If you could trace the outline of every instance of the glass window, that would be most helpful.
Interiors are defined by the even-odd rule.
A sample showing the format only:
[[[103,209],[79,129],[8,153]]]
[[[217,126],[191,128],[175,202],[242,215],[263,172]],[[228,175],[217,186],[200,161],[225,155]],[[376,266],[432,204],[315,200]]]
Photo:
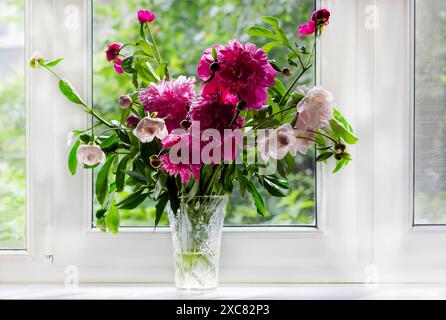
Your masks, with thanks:
[[[415,138],[415,154],[414,191],[415,201],[414,224],[446,224],[446,44],[446,2],[433,0],[418,0],[415,7]]]
[[[0,0],[0,68],[2,76],[0,78],[0,249],[25,249],[25,134],[25,106],[24,39],[24,0]]]
[[[296,39],[297,24],[306,22],[314,7],[314,0],[224,0],[212,1],[204,0],[188,1],[173,0],[169,1],[151,1],[150,10],[157,13],[156,27],[158,46],[168,61],[174,77],[179,74],[196,75],[196,67],[203,50],[217,43],[225,43],[233,37],[245,42],[250,41],[263,45],[258,38],[252,39],[246,34],[246,30],[255,24],[262,24],[261,16],[276,16],[280,18],[290,37]],[[119,107],[117,103],[117,95],[124,94],[133,90],[131,83],[125,76],[117,75],[111,66],[104,58],[104,49],[109,43],[129,41],[133,35],[137,41],[138,31],[135,25],[136,13],[138,9],[147,7],[147,1],[129,0],[93,0],[93,101],[96,108],[111,118],[119,116]],[[289,176],[293,189],[286,198],[276,198],[265,194],[264,199],[268,207],[268,216],[264,218],[258,215],[248,196],[243,199],[235,189],[231,198],[231,209],[226,221],[226,225],[315,225],[315,171],[314,152],[309,152],[308,156],[298,156],[295,160],[297,165],[293,176]],[[154,222],[154,204],[147,200],[142,207],[131,211],[121,210],[121,226],[150,225]],[[310,85],[315,84],[314,73],[308,73],[305,82]],[[167,219],[165,215],[160,225],[167,224]],[[281,55],[276,50],[276,57]],[[286,60],[278,63],[285,64]]]

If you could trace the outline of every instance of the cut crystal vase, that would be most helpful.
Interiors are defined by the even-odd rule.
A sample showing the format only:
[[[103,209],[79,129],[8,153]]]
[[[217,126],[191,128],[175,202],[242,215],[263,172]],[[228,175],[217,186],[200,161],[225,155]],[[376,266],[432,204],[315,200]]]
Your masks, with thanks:
[[[196,290],[200,291],[213,290],[218,287],[219,279],[219,264],[221,236],[228,198],[225,196],[203,196],[190,199],[182,198],[179,210],[175,213],[169,208],[168,212],[173,243],[174,258],[175,266],[175,283],[178,290]]]

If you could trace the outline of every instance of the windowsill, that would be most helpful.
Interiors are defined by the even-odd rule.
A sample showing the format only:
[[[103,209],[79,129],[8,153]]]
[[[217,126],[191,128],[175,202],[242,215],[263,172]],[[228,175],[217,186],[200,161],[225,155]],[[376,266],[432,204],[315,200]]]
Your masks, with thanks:
[[[293,300],[316,299],[446,299],[446,284],[389,284],[375,285],[353,284],[304,284],[282,285],[224,285],[216,291],[203,293],[189,293],[176,291],[172,285],[130,284],[83,284],[76,288],[64,288],[64,284],[0,284],[0,299],[237,299],[288,299]]]

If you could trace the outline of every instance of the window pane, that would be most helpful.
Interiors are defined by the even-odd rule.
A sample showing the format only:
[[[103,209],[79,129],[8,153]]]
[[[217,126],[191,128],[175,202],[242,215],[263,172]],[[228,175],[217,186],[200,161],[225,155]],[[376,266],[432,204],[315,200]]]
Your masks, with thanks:
[[[172,1],[152,1],[149,9],[157,14],[156,28],[163,31],[158,33],[157,42],[168,61],[174,77],[179,74],[196,75],[196,67],[203,50],[217,43],[225,43],[231,39],[236,38],[244,42],[252,41],[260,46],[269,41],[258,38],[250,38],[245,31],[256,23],[262,25],[261,16],[279,16],[291,40],[296,38],[297,25],[307,21],[314,7],[314,0],[230,0],[212,1],[204,0],[190,1],[172,0]],[[138,9],[147,7],[147,1],[127,0],[93,0],[93,43],[94,47],[93,68],[94,106],[111,118],[118,116],[120,111],[117,102],[117,95],[124,94],[133,90],[131,83],[127,77],[117,75],[111,66],[104,58],[104,50],[107,45],[114,42],[126,42],[138,39],[138,31],[135,25],[136,13]],[[249,197],[241,198],[240,193],[234,190],[231,200],[231,213],[226,219],[226,225],[278,224],[283,225],[315,225],[315,175],[314,152],[309,152],[308,156],[298,156],[295,160],[297,164],[295,174],[289,176],[294,189],[287,198],[275,198],[265,194],[264,198],[268,206],[268,216],[264,219],[258,215]],[[145,207],[134,210],[121,212],[122,226],[151,225],[154,220],[154,204],[146,200]],[[308,73],[304,81],[310,85],[314,84],[314,74]],[[276,51],[275,57],[287,56]],[[160,224],[168,224],[167,216]],[[279,65],[287,64],[286,59],[282,60]]]
[[[24,0],[0,0],[0,68],[2,75],[0,79],[0,249],[25,249],[25,109],[24,42]]]
[[[415,189],[415,224],[446,224],[446,2],[434,0],[417,0],[416,5],[416,12],[415,78]]]

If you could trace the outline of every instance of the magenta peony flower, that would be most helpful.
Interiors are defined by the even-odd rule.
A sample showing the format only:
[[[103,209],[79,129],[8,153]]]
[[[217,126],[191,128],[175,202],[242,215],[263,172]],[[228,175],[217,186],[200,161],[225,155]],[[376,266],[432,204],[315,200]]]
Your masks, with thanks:
[[[108,45],[106,51],[105,50],[106,57],[108,61],[114,61],[118,58],[121,47],[122,49],[122,44],[120,43],[115,43]]]
[[[218,91],[235,93],[242,100],[246,102],[248,109],[260,109],[267,100],[268,96],[267,89],[275,85],[275,77],[277,73],[270,64],[266,53],[251,43],[242,44],[236,40],[231,40],[227,45],[223,46],[219,45],[215,47],[217,53],[218,63],[218,68],[213,79],[209,81],[212,74],[210,67],[214,61],[212,57],[212,48],[205,50],[199,63],[197,71],[198,75],[201,79],[209,82],[205,84],[203,91],[204,95]]]
[[[179,174],[183,183],[187,183],[190,179],[192,173],[197,181],[200,177],[200,172],[201,164],[192,164],[192,139],[190,134],[184,134],[180,135],[174,134],[170,134],[162,140],[163,148],[172,148],[176,145],[178,148],[176,154],[172,150],[166,154],[159,156],[162,164],[161,166],[168,174],[176,176]],[[187,148],[189,154],[187,155],[181,155],[181,149]],[[186,160],[182,161],[183,156]]]
[[[312,13],[311,19],[307,24],[299,25],[298,30],[299,34],[303,36],[312,34],[316,32],[317,31],[322,31],[324,27],[325,26],[329,24],[330,13],[328,10],[324,9],[319,9],[321,10],[317,10]],[[319,32],[318,35],[320,34]]]
[[[312,21],[309,21],[307,24],[301,25],[298,27],[298,31],[300,35],[308,35],[313,34],[316,30],[316,22]]]
[[[238,145],[244,141],[236,134],[228,136],[225,136],[225,129],[231,129],[233,130],[242,128],[244,123],[244,118],[237,114],[236,104],[238,99],[235,95],[222,93],[221,91],[214,93],[208,93],[207,95],[203,95],[195,106],[193,106],[189,112],[190,119],[192,120],[192,127],[199,123],[201,132],[208,129],[213,129],[218,130],[221,136],[221,141],[217,141],[216,144],[220,146],[220,151],[225,160],[233,160],[236,154]],[[225,149],[225,143],[229,143],[228,148],[231,148],[230,153],[226,154]],[[202,143],[203,148],[207,143]]]
[[[231,125],[232,120],[237,113],[236,102],[237,104],[237,96],[230,94],[225,94],[221,92],[214,92],[216,93],[211,93],[201,96],[197,104],[193,106],[189,112],[190,119],[193,121],[200,121],[200,131],[208,129],[217,129],[222,135],[225,129],[237,129],[242,128],[245,119],[239,115],[236,118]]]
[[[140,9],[137,14],[139,22],[142,24],[143,23],[149,23],[153,21],[156,17],[156,15],[150,11]]]
[[[330,12],[326,9],[319,9],[321,10],[314,11],[312,15],[311,20],[315,22],[318,26],[321,25],[327,25],[329,24]]]
[[[146,112],[158,112],[158,117],[165,118],[166,125],[169,132],[180,127],[181,121],[185,119],[190,106],[196,95],[194,86],[195,78],[193,77],[186,78],[185,76],[181,76],[174,80],[170,81],[162,80],[157,84],[151,83],[150,86],[140,93],[139,98]]]
[[[114,62],[114,68],[117,73],[122,74],[123,72],[122,65],[122,61],[119,57],[119,54],[121,49],[123,45],[119,43],[114,43],[109,45],[108,44],[106,51],[105,50],[106,57],[109,62],[112,61]]]

